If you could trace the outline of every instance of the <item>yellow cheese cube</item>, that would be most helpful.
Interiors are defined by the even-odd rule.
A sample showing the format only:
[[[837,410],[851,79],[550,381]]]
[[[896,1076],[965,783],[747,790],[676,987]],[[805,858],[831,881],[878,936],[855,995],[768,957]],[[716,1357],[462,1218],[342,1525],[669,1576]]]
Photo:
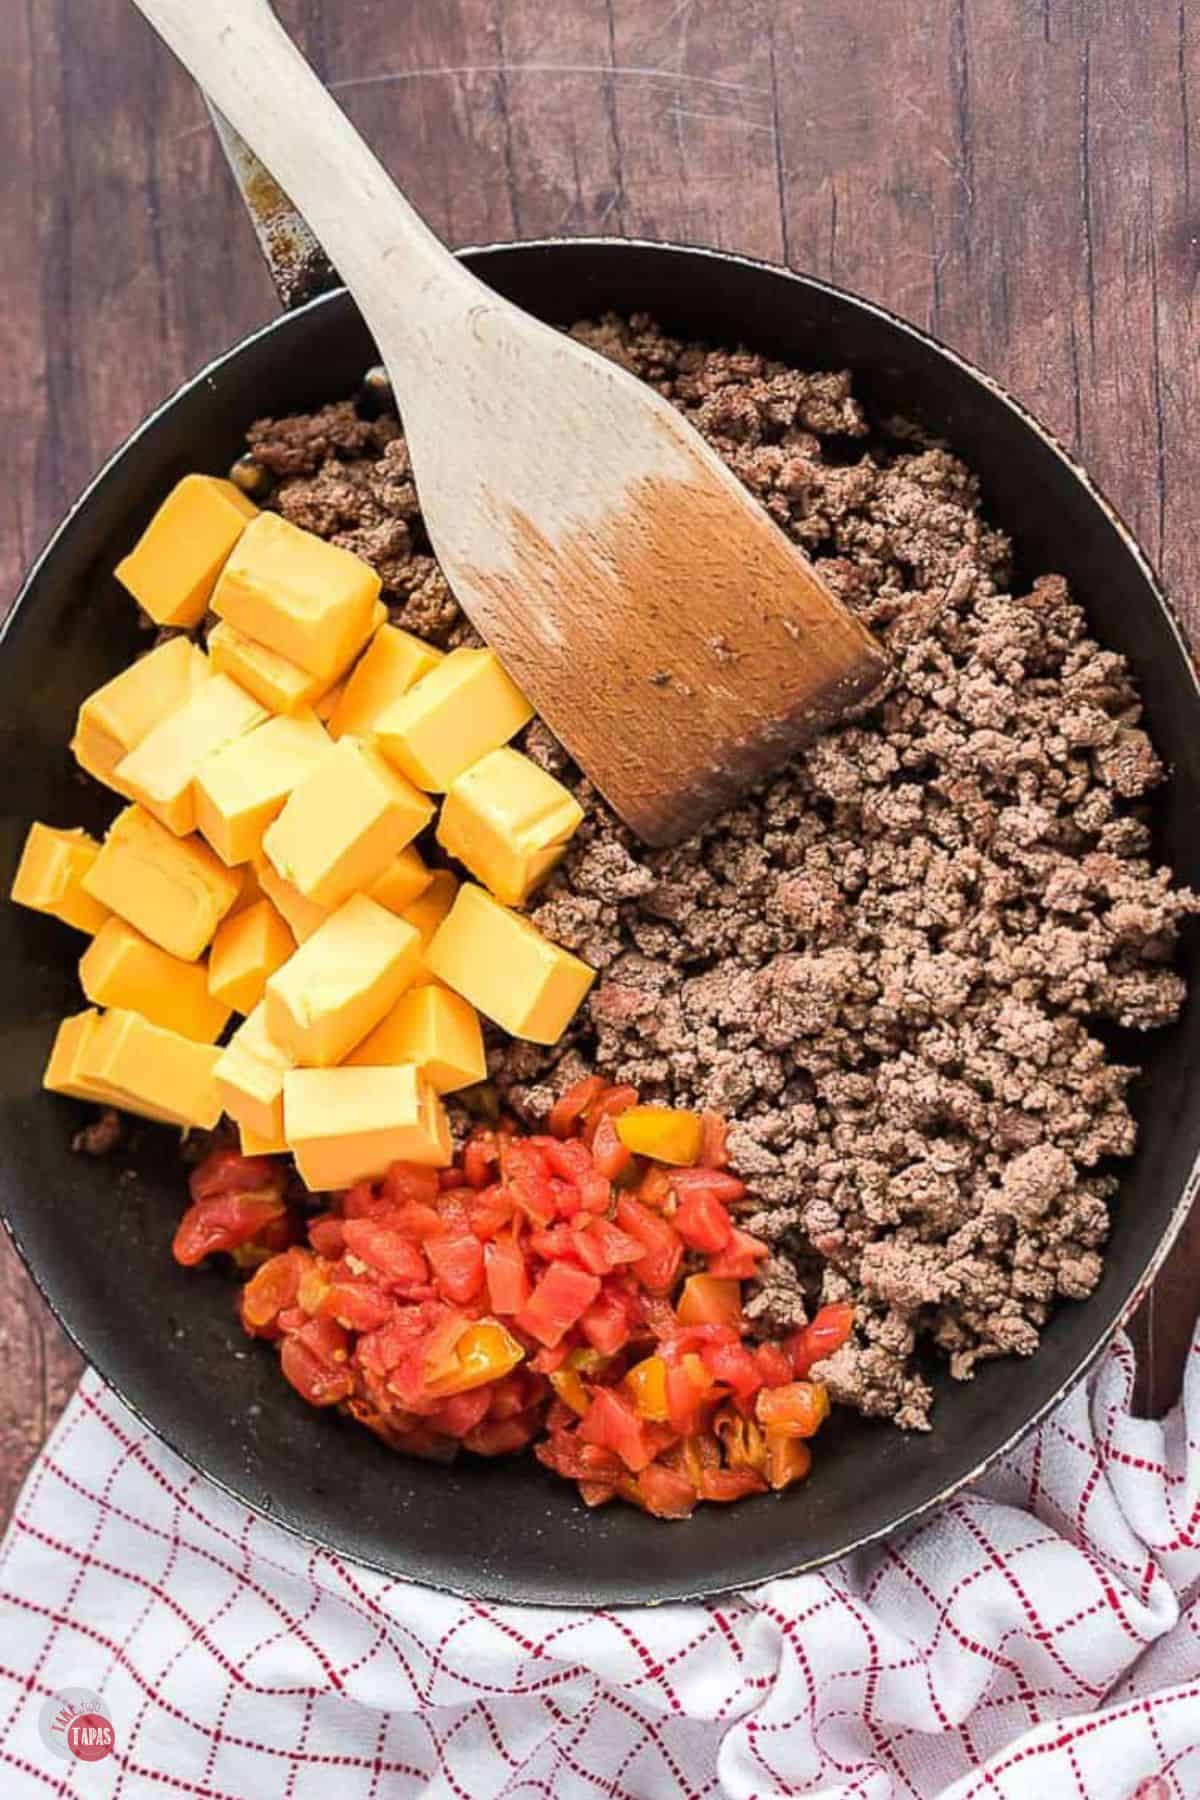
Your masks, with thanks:
[[[430,879],[419,898],[404,908],[402,916],[418,930],[423,949],[427,949],[435,933],[453,906],[459,887],[458,879],[448,870],[439,869],[432,872]]]
[[[444,659],[443,653],[412,634],[394,626],[386,625],[379,630],[351,673],[330,718],[329,729],[334,739],[349,734],[368,738],[380,713]]]
[[[433,1088],[412,1067],[297,1070],[285,1076],[284,1111],[286,1137],[303,1180],[311,1192],[341,1189],[382,1174],[397,1159],[442,1168],[452,1161],[452,1146],[445,1111]]]
[[[316,676],[221,619],[209,634],[207,649],[213,668],[230,676],[275,714],[292,715],[307,707],[318,708],[323,719],[332,711],[342,687],[343,668],[331,676]],[[387,619],[387,608],[377,601],[368,624],[371,634]],[[355,645],[350,658],[351,662],[362,646]]]
[[[265,1004],[261,1003],[252,1010],[226,1046],[215,1068],[215,1081],[225,1108],[243,1132],[250,1132],[261,1142],[283,1142],[283,1087],[285,1075],[296,1065],[290,1054],[275,1041],[268,1029]]]
[[[228,1022],[230,1007],[211,995],[206,970],[201,963],[184,961],[155,945],[124,920],[113,917],[102,927],[80,961],[79,972],[84,994],[97,1006],[119,1008],[139,1013],[150,1022],[203,1044],[213,1044]]]
[[[147,1021],[140,1013],[114,1008],[102,1017],[87,1040],[80,1057],[79,1070],[84,1079],[97,1082],[109,1091],[116,1106],[154,1118],[166,1118],[182,1127],[214,1128],[223,1109],[213,1073],[222,1053],[216,1046],[204,1045]]]
[[[212,673],[207,657],[186,637],[171,638],[142,657],[84,700],[80,707],[71,748],[82,768],[106,785],[113,786],[116,767],[162,720],[180,708]]]
[[[533,715],[533,709],[490,649],[457,648],[397,700],[390,703],[375,721],[374,734],[381,749],[416,785],[432,792],[444,792],[466,768],[510,739]]]
[[[238,1130],[239,1145],[242,1155],[249,1157],[265,1156],[288,1153],[288,1146],[281,1127],[279,1132],[268,1138],[261,1138],[251,1130],[239,1125]]]
[[[199,623],[207,608],[220,570],[258,508],[228,480],[197,474],[186,475],[164,500],[133,550],[117,566],[115,574],[156,624],[190,628]]]
[[[287,924],[270,900],[265,897],[253,905],[224,920],[217,930],[210,953],[207,979],[209,992],[224,1005],[246,1016],[262,1001],[267,979],[296,951],[296,940]]]
[[[255,864],[257,877],[263,895],[271,900],[287,923],[298,944],[306,942],[329,915],[329,910],[305,898],[293,884],[283,879],[264,858]]]
[[[82,881],[85,891],[164,949],[190,962],[200,956],[211,940],[218,923],[233,904],[239,892],[239,879],[198,838],[178,839],[141,808],[131,805],[116,818],[94,863]]]
[[[253,697],[226,676],[218,674],[202,685],[181,707],[154,727],[134,750],[119,763],[114,775],[122,790],[179,836],[185,836],[196,828],[194,781],[202,763],[211,753],[264,723],[270,715]]]
[[[241,883],[237,897],[227,916],[231,917],[265,897],[260,883],[258,869],[255,862],[251,861],[243,865],[234,872],[241,876]]]
[[[347,1065],[386,1066],[412,1063],[441,1095],[484,1080],[488,1071],[480,1021],[473,1007],[459,995],[441,986],[425,985],[405,993],[375,1029],[346,1058]]]
[[[429,888],[433,877],[417,850],[410,845],[401,850],[365,890],[379,904],[393,912],[402,914]]]
[[[84,830],[54,828],[35,821],[30,827],[11,889],[11,898],[16,903],[50,915],[89,935],[99,930],[110,916],[109,910],[83,888],[83,880],[94,865],[101,847]]]
[[[225,566],[212,598],[213,610],[247,636],[257,640],[314,675],[333,679],[348,663],[368,635],[381,584],[377,573],[363,560],[276,515],[262,512],[246,529]]]
[[[437,827],[437,841],[507,906],[521,905],[563,854],[567,843],[583,819],[583,809],[566,788],[527,757],[507,746],[487,754],[457,778],[447,793]]]
[[[595,979],[592,968],[542,935],[528,920],[499,904],[480,887],[465,882],[425,955],[432,972],[512,1036],[546,1044],[556,1043]]]
[[[333,751],[331,739],[310,709],[293,717],[276,716],[205,757],[195,776],[194,808],[197,828],[227,864],[239,864],[260,856],[264,832],[296,787]]]
[[[327,727],[345,690],[349,677],[347,676],[334,682],[313,706],[317,716]]]
[[[381,875],[395,856],[428,823],[434,809],[428,799],[386,763],[376,751],[353,737],[343,738],[294,791],[263,838],[264,853],[279,874],[320,906],[334,907]]]
[[[338,1062],[384,1017],[410,981],[420,956],[420,939],[414,927],[358,893],[338,908],[267,982],[265,1004],[269,1034],[301,1065],[322,1067]]]
[[[86,1073],[94,1035],[101,1022],[101,1014],[92,1008],[63,1020],[58,1029],[43,1079],[43,1088],[80,1100],[111,1106],[125,1105],[121,1096],[93,1074]],[[140,1115],[162,1123],[179,1124],[167,1111],[147,1105],[136,1109]]]

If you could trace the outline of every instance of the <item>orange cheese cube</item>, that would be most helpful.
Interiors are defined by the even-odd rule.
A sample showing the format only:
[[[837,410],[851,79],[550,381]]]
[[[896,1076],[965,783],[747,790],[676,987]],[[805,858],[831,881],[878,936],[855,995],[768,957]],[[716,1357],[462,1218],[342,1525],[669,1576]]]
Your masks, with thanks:
[[[563,948],[554,944],[521,915],[506,908],[475,884],[463,883],[448,916],[439,927],[426,953],[426,962],[434,974],[512,1036],[550,1045],[557,1042],[596,977],[594,971]]]
[[[331,914],[266,983],[265,1005],[267,1026],[273,1039],[300,1065],[322,1067],[337,1063],[383,1018],[411,980],[420,956],[420,939],[414,927],[358,893]]]
[[[200,764],[195,777],[194,809],[197,828],[227,864],[247,862],[261,854],[264,831],[282,810],[289,796],[334,748],[325,730],[310,709],[293,717],[276,716],[208,755]]]
[[[347,1065],[384,1066],[412,1063],[441,1095],[486,1079],[487,1066],[480,1020],[471,1004],[449,989],[434,985],[424,985],[406,992],[380,1023],[346,1058]]]
[[[209,634],[207,648],[213,668],[230,676],[274,713],[289,716],[311,706],[324,719],[333,710],[337,697],[333,690],[341,691],[345,671],[340,669],[333,677],[314,675],[275,651],[240,632],[226,620],[220,620]],[[387,608],[377,601],[370,618],[369,633],[376,632],[387,618]],[[362,645],[354,645],[350,660],[357,655]]]
[[[212,597],[213,610],[243,634],[262,643],[310,673],[333,680],[369,634],[381,584],[377,573],[363,560],[276,515],[262,512],[246,529],[223,570]]]
[[[229,911],[239,894],[240,880],[197,838],[177,838],[141,808],[132,805],[118,815],[83,883],[85,891],[165,950],[189,962],[200,956],[211,940],[221,918]]]
[[[423,892],[417,899],[404,908],[402,916],[415,927],[420,935],[423,949],[427,948],[438,928],[452,907],[459,888],[458,880],[449,870],[440,869],[433,871]]]
[[[294,885],[280,877],[265,857],[255,865],[257,877],[263,895],[271,900],[287,923],[298,944],[303,944],[329,916],[329,910],[305,898]]]
[[[278,873],[316,904],[332,908],[380,876],[394,857],[427,824],[433,812],[432,803],[370,747],[349,736],[342,739],[296,788],[262,839],[265,854]]]
[[[213,1129],[221,1114],[221,1101],[213,1074],[222,1051],[153,1024],[135,1012],[113,1008],[100,1019],[82,1049],[78,1070],[85,1080],[95,1082],[108,1091],[113,1103],[128,1111],[157,1119],[166,1119],[184,1128]]]
[[[226,676],[218,674],[202,685],[178,710],[164,719],[118,764],[114,775],[121,789],[180,837],[196,829],[194,782],[202,764],[211,753],[264,723],[269,715],[249,694]]]
[[[88,1073],[94,1036],[103,1016],[93,1008],[63,1019],[59,1026],[43,1078],[43,1088],[80,1100],[108,1106],[124,1105],[120,1096],[93,1073]],[[137,1109],[140,1115],[161,1123],[178,1124],[166,1111],[146,1105]]]
[[[437,841],[507,906],[520,906],[562,857],[568,842],[583,820],[583,808],[563,784],[516,750],[506,746],[487,754],[458,777],[447,793],[437,828]]]
[[[241,1154],[248,1157],[266,1156],[287,1153],[288,1146],[281,1127],[277,1133],[270,1137],[261,1137],[242,1125],[237,1126]]]
[[[83,881],[99,856],[100,846],[82,829],[57,829],[34,821],[28,833],[9,896],[16,903],[50,915],[80,931],[91,934],[99,930],[110,916],[109,910],[83,888]]]
[[[402,914],[430,887],[433,877],[417,850],[410,845],[401,850],[365,890],[376,902],[393,912]]]
[[[285,1074],[296,1065],[290,1053],[276,1042],[268,1028],[265,1004],[261,1003],[251,1011],[223,1051],[215,1069],[215,1080],[225,1109],[243,1131],[249,1131],[261,1142],[283,1142],[283,1086]]]
[[[286,1137],[302,1178],[310,1191],[340,1190],[383,1173],[394,1161],[402,1160],[440,1168],[449,1166],[453,1152],[446,1112],[433,1089],[411,1065],[391,1068],[345,1068],[291,1071],[284,1079],[284,1116]]]
[[[412,782],[429,792],[444,792],[466,768],[506,742],[532,718],[534,710],[490,649],[461,648],[452,652],[397,700],[390,703],[375,721],[374,736],[381,749]]]
[[[183,478],[162,503],[134,548],[116,567],[116,576],[156,624],[190,628],[198,624],[206,611],[220,570],[258,508],[228,480],[193,473]]]
[[[113,917],[101,928],[80,961],[79,974],[84,993],[95,1005],[134,1011],[152,1023],[203,1044],[212,1044],[219,1038],[229,1018],[229,1007],[210,994],[206,970],[201,963],[184,961],[152,943],[125,920]]]
[[[71,748],[81,768],[106,785],[116,787],[115,772],[118,764],[165,718],[179,709],[213,673],[207,658],[188,638],[180,636],[168,640],[143,656],[84,700],[80,707]]]
[[[385,625],[375,634],[370,645],[352,671],[329,720],[330,733],[335,739],[348,734],[369,738],[379,714],[443,660],[443,653],[412,634],[397,627]]]
[[[267,979],[296,951],[296,941],[289,927],[270,900],[265,898],[225,919],[218,928],[210,951],[207,980],[208,990],[217,1002],[247,1016],[262,1000]]]

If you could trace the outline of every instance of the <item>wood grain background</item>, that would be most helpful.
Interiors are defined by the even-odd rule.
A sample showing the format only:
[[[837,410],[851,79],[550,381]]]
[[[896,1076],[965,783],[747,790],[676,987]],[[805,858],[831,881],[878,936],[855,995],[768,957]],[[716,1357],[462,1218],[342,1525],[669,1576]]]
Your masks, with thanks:
[[[795,265],[881,300],[987,366],[1082,455],[1159,563],[1191,631],[1200,633],[1200,468],[1193,441],[1200,400],[1196,305],[1200,236],[1197,37],[1184,0],[928,0],[916,9],[811,0],[280,0],[279,10],[353,117],[435,228],[454,244],[541,234],[605,231],[712,243]],[[56,520],[126,432],[183,378],[274,311],[275,300],[196,93],[126,0],[32,0],[6,8],[0,75],[0,242],[5,257],[0,332],[0,595],[6,597]],[[0,1517],[73,1384],[79,1365],[0,1237]],[[1146,1404],[1171,1400],[1199,1290],[1200,1220],[1195,1221],[1138,1322]]]

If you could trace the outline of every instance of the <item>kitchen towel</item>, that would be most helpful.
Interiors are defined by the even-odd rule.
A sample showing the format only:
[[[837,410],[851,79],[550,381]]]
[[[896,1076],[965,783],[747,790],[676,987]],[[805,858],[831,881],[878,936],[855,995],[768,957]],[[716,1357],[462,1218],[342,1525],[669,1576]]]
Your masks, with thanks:
[[[291,1538],[212,1487],[149,1433],[90,1372],[28,1479],[0,1555],[0,1792],[5,1796],[198,1796],[219,1800],[358,1800],[421,1795],[457,1800],[760,1800],[790,1794],[841,1800],[1193,1800],[1200,1795],[1200,1333],[1190,1355],[1182,1404],[1161,1424],[1132,1417],[1133,1356],[1124,1338],[1018,1453],[928,1519],[840,1564],[709,1603],[598,1612],[530,1609],[465,1601],[380,1576]]]

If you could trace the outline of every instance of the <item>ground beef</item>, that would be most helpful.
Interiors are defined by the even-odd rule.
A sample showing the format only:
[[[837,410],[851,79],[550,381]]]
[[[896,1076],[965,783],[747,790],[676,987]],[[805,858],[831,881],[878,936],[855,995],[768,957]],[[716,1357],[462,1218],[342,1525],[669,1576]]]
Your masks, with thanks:
[[[1149,862],[1145,797],[1162,776],[1124,659],[1099,647],[1061,577],[1009,592],[1009,542],[980,516],[977,482],[947,449],[872,432],[843,373],[800,373],[751,353],[679,343],[638,317],[573,330],[671,397],[889,648],[895,673],[885,699],[826,734],[778,776],[681,847],[650,852],[621,826],[538,722],[524,747],[577,791],[587,815],[565,861],[529,909],[537,925],[601,972],[567,1039],[553,1049],[496,1040],[491,1071],[505,1102],[527,1117],[541,1115],[566,1083],[594,1066],[658,1099],[717,1108],[730,1115],[732,1156],[758,1198],[749,1226],[773,1246],[750,1311],[765,1333],[793,1326],[818,1302],[852,1299],[860,1318],[854,1339],[817,1371],[840,1401],[915,1429],[927,1425],[931,1395],[919,1352],[939,1351],[961,1379],[984,1357],[1031,1354],[1057,1300],[1086,1298],[1099,1280],[1113,1181],[1105,1160],[1132,1152],[1135,1128],[1124,1095],[1135,1070],[1109,1052],[1096,1023],[1150,1030],[1175,1018],[1185,991],[1172,963],[1180,922],[1198,903]],[[259,422],[249,436],[252,453],[280,478],[276,503],[287,517],[364,555],[379,568],[395,620],[446,646],[470,637],[424,539],[404,441],[394,416],[366,422],[347,404],[301,419]]]

